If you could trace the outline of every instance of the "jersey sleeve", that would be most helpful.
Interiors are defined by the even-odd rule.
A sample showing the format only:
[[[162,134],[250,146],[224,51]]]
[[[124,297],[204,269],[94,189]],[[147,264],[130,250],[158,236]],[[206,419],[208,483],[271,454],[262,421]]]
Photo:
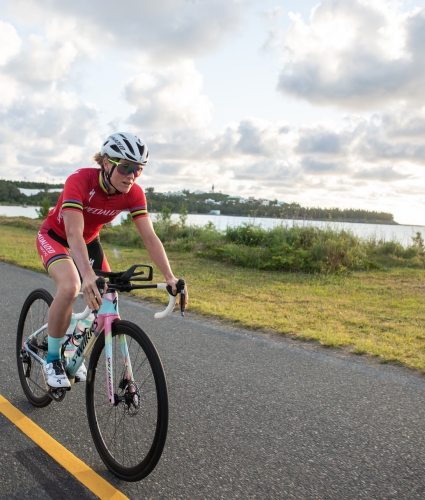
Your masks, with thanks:
[[[144,217],[148,217],[147,204],[146,198],[142,188],[138,184],[134,184],[131,189],[130,194],[130,198],[129,202],[130,202],[128,209],[132,217],[133,221]]]
[[[81,213],[83,212],[83,197],[81,194],[85,192],[83,184],[83,180],[79,169],[74,174],[70,175],[66,181],[64,187],[62,205],[62,212],[69,211],[75,211]]]

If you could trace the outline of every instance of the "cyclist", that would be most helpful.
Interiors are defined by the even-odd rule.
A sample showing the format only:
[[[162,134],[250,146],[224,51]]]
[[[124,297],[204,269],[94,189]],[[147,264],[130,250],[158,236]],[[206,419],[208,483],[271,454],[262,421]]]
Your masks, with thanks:
[[[101,167],[83,168],[70,175],[66,181],[56,207],[50,211],[37,236],[37,248],[45,268],[56,284],[57,292],[49,310],[48,323],[48,355],[43,368],[47,384],[51,387],[70,387],[70,383],[65,373],[61,360],[61,349],[65,334],[71,319],[73,303],[81,287],[87,305],[93,310],[98,310],[102,301],[96,283],[97,277],[93,269],[111,271],[99,239],[99,233],[103,225],[111,221],[123,210],[129,211],[151,258],[175,293],[177,280],[172,271],[163,245],[155,233],[147,209],[146,199],[143,190],[135,181],[141,174],[148,159],[148,149],[145,143],[135,136],[128,133],[114,133],[108,137],[93,160]],[[86,369],[83,363],[75,376],[82,381],[86,381]],[[186,304],[188,295],[185,293]]]

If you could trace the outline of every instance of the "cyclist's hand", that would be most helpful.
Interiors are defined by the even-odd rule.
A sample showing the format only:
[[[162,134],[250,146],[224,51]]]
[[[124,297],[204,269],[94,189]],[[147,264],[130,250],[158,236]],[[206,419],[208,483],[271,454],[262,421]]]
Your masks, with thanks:
[[[88,274],[83,278],[82,285],[82,291],[86,302],[88,307],[92,310],[99,310],[100,306],[102,303],[102,299],[96,284],[97,277],[94,273],[92,274]]]
[[[166,281],[168,286],[169,285],[172,289],[173,296],[174,295],[176,295],[177,291],[176,285],[179,280],[177,278],[173,278]],[[188,304],[189,298],[187,287],[185,283],[184,290],[184,308],[186,308]],[[181,306],[180,302],[181,296],[179,293],[179,303]]]

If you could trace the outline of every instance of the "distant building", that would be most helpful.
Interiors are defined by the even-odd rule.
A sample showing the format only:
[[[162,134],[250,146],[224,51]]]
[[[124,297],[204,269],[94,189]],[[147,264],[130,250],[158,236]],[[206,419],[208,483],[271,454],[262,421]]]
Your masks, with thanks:
[[[206,194],[206,192],[201,190],[197,190],[193,192],[193,194],[198,195]]]
[[[220,213],[220,210],[211,210],[210,213],[212,215],[220,215],[221,211]]]
[[[163,193],[165,197],[166,196],[186,196],[180,191],[173,192],[167,191],[169,192]]]

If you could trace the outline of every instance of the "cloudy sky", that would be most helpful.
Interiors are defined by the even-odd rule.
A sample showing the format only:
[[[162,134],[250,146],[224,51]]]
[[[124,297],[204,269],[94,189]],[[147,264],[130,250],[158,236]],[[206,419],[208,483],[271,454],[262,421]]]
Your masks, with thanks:
[[[380,0],[297,0],[128,0],[122,4],[108,0],[60,2],[53,0],[1,0],[0,11],[0,179],[63,181],[73,170],[90,165],[104,138],[115,130],[138,134],[150,147],[150,160],[140,181],[143,187],[153,186],[157,191],[209,189],[213,183],[216,191],[299,203],[305,206],[362,208],[393,213],[398,223],[425,224],[425,0],[398,1]]]

